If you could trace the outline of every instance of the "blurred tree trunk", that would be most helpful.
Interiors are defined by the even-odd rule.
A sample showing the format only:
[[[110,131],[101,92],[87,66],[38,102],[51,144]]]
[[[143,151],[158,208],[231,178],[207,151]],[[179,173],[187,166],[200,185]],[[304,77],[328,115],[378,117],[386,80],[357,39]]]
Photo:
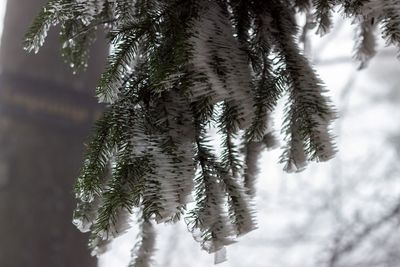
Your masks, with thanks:
[[[54,32],[49,35],[44,49],[37,55],[27,55],[22,49],[21,43],[24,33],[46,0],[9,0],[7,6],[0,52],[1,73],[0,78],[0,266],[21,267],[87,267],[96,266],[96,259],[90,256],[87,246],[87,236],[81,234],[72,224],[72,211],[75,205],[72,192],[72,186],[79,171],[84,145],[94,119],[99,113],[101,109],[93,96],[93,91],[100,72],[103,68],[107,51],[106,42],[97,42],[92,54],[88,72],[74,76],[59,55],[58,35]]]

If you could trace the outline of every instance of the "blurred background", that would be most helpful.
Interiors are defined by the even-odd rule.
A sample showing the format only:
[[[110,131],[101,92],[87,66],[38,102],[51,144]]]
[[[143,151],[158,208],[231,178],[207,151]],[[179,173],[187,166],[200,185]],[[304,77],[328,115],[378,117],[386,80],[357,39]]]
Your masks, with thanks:
[[[86,245],[88,236],[81,234],[72,224],[72,211],[75,206],[72,191],[72,186],[80,168],[85,141],[91,129],[94,119],[102,111],[94,96],[94,89],[98,78],[104,66],[108,49],[105,43],[100,41],[95,45],[91,59],[91,69],[82,74],[74,75],[61,58],[57,30],[53,30],[49,35],[45,46],[38,55],[28,54],[22,48],[23,35],[47,0],[0,0],[2,34],[0,48],[0,267],[95,267],[98,261],[91,257]]]
[[[400,62],[396,57],[396,49],[380,42],[377,55],[365,70],[358,70],[359,64],[353,60],[354,25],[337,17],[334,30],[322,39],[311,31],[307,34],[306,51],[329,90],[328,94],[340,114],[333,127],[339,153],[328,163],[311,164],[306,171],[294,174],[285,174],[279,162],[280,149],[265,151],[259,162],[260,168],[257,197],[255,201],[259,227],[228,248],[228,261],[218,266],[227,267],[400,267]],[[107,55],[107,48],[101,39],[94,47],[88,71],[82,74],[72,75],[69,67],[64,64],[59,54],[58,36],[55,30],[50,34],[44,47],[38,55],[28,55],[22,49],[21,41],[26,30],[46,0],[0,0],[0,28],[1,36],[0,52],[0,266],[20,267],[24,266],[41,267],[126,267],[136,239],[137,231],[133,220],[133,229],[112,244],[113,248],[97,260],[91,257],[86,245],[87,237],[76,230],[71,221],[73,205],[72,185],[78,173],[84,149],[84,143],[93,122],[101,110],[94,97],[93,91]],[[154,267],[198,267],[213,266],[213,256],[201,251],[183,223],[175,225],[159,225]],[[276,130],[281,124],[283,103],[274,114]]]

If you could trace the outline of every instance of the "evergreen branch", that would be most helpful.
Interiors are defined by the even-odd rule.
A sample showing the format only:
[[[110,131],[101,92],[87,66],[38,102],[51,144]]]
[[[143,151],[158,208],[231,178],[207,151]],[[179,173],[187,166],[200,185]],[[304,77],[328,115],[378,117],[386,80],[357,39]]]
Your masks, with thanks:
[[[220,175],[221,179],[223,183],[224,189],[227,194],[229,211],[229,215],[231,222],[235,228],[237,235],[243,235],[255,229],[256,229],[256,225],[254,215],[254,211],[250,207],[252,206],[250,200],[247,196],[243,187],[237,182],[238,177],[233,176],[226,171],[225,168],[222,168],[217,165],[215,167]]]
[[[253,69],[255,73],[255,80],[253,84],[254,114],[252,123],[245,133],[246,140],[251,141],[258,141],[262,140],[269,129],[269,114],[273,111],[284,91],[283,68],[284,70],[283,64],[278,60],[271,59],[272,53],[272,41],[270,35],[272,29],[271,22],[265,19],[265,13],[263,13],[264,7],[255,5],[252,10],[255,12],[255,25],[256,29],[252,37],[251,43],[251,47],[255,52],[255,56],[251,57]]]
[[[193,92],[196,97],[194,102],[206,95],[213,95],[215,102],[228,100],[233,102],[238,106],[240,117],[240,128],[244,129],[250,124],[252,113],[252,98],[250,90],[251,80],[251,72],[248,62],[248,56],[234,37],[234,30],[228,16],[228,11],[224,5],[220,5],[216,2],[201,1],[199,4],[203,7],[199,15],[199,19],[195,20],[193,28],[194,33],[191,38],[191,42],[193,49],[191,62],[196,70],[202,73],[207,82],[202,89],[201,93]]]
[[[232,241],[231,239],[232,229],[217,226],[227,219],[220,217],[224,212],[222,209],[223,201],[221,198],[222,194],[221,190],[225,191],[228,199],[229,215],[232,224],[235,228],[238,235],[247,233],[255,228],[254,219],[243,189],[237,181],[240,162],[235,151],[232,141],[233,135],[238,129],[238,111],[232,111],[236,108],[230,105],[233,103],[225,102],[222,109],[222,114],[220,118],[221,129],[230,143],[222,145],[227,149],[222,157],[222,163],[219,163],[208,146],[205,134],[204,126],[207,122],[196,119],[202,116],[195,115],[196,134],[196,160],[199,167],[199,173],[196,179],[196,190],[197,208],[191,215],[196,218],[194,225],[202,231],[203,245],[208,251],[218,251],[224,245],[229,245]],[[211,110],[203,105],[199,110]],[[220,181],[222,186],[220,189],[215,180]],[[209,216],[217,217],[213,222]]]
[[[116,163],[113,172],[113,178],[109,181],[101,195],[102,204],[99,209],[99,213],[95,223],[92,228],[92,231],[94,235],[103,237],[105,235],[117,236],[127,229],[123,224],[125,223],[120,220],[120,213],[125,211],[132,213],[133,207],[138,206],[140,202],[140,198],[143,188],[143,178],[149,172],[148,164],[148,160],[144,157],[137,158],[132,160],[132,157],[130,151],[123,151],[129,147],[127,143],[116,156]]]
[[[373,28],[378,24],[380,25],[382,36],[386,41],[387,45],[394,45],[398,47],[400,52],[400,3],[391,0],[387,1],[363,1],[359,0],[356,11],[352,11],[362,17],[362,29],[361,33],[365,33],[360,37],[368,37],[369,43],[374,36],[374,35],[371,31],[367,32],[368,29]],[[355,41],[360,45],[364,39],[359,38]]]
[[[300,170],[309,160],[325,161],[333,155],[334,149],[329,132],[329,126],[334,116],[321,81],[297,45],[297,12],[309,12],[314,8],[319,33],[326,33],[331,26],[331,14],[338,5],[344,16],[360,18],[361,28],[355,57],[365,63],[375,54],[373,29],[380,24],[382,34],[389,44],[400,45],[400,8],[397,0],[380,1],[358,0],[249,0],[174,0],[170,1],[152,0],[90,0],[86,1],[51,0],[41,12],[26,35],[25,49],[36,52],[43,43],[50,26],[61,24],[62,55],[76,69],[85,68],[97,26],[105,24],[109,39],[114,46],[96,92],[100,101],[109,103],[108,109],[96,125],[95,133],[88,145],[84,163],[75,186],[78,203],[73,220],[81,230],[92,232],[91,246],[97,254],[103,252],[111,240],[126,229],[129,217],[135,207],[141,209],[142,237],[130,266],[149,266],[154,243],[153,221],[160,222],[176,221],[184,213],[193,189],[197,205],[188,214],[189,226],[206,251],[214,252],[233,242],[232,236],[243,234],[255,228],[251,202],[254,193],[258,159],[262,150],[275,145],[270,124],[270,115],[285,90],[289,98],[286,108],[283,129],[287,146],[280,160],[286,161],[286,171]],[[212,123],[222,136],[220,159],[211,147],[207,129]],[[244,151],[239,151],[236,144],[238,133],[244,134]],[[221,114],[215,111],[215,107],[222,107]],[[309,16],[308,25],[313,24]]]
[[[159,16],[162,21],[158,26],[159,36],[157,39],[157,45],[146,48],[151,50],[152,52],[149,56],[149,68],[152,69],[152,74],[150,78],[150,83],[154,92],[159,94],[163,92],[163,90],[168,90],[170,86],[175,84],[177,79],[180,79],[182,75],[187,69],[188,61],[191,55],[190,46],[187,40],[190,35],[187,28],[190,28],[190,23],[193,18],[195,12],[190,1],[173,1],[163,14]],[[180,12],[176,12],[176,7],[177,3],[181,3]]]
[[[102,181],[100,179],[106,170],[108,164],[116,144],[116,143],[113,137],[112,116],[111,111],[106,111],[101,119],[96,122],[95,133],[88,146],[80,176],[79,176],[75,185],[75,191],[77,198],[84,202],[92,202],[95,196],[100,194],[102,185]]]
[[[92,24],[93,22],[98,20],[99,16],[107,16],[108,14],[104,12],[105,8],[109,7],[109,1],[107,0],[87,0],[83,1],[77,0],[79,1],[74,1],[74,7],[75,15],[74,19],[76,19],[80,20],[83,24],[88,26]]]
[[[350,17],[354,17],[361,14],[362,8],[366,5],[372,1],[369,0],[341,0],[337,1],[339,2],[343,9],[343,11],[345,15]]]
[[[249,34],[252,24],[252,20],[250,12],[250,5],[251,5],[250,1],[242,0],[232,0],[230,1],[229,1],[233,14],[233,16],[232,16],[236,30],[237,36],[238,39],[241,44],[246,44],[249,40]]]
[[[254,111],[255,115],[251,125],[247,130],[246,135],[246,140],[251,141],[258,141],[262,140],[269,130],[269,124],[270,122],[269,115],[275,108],[284,91],[284,82],[282,78],[283,68],[282,64],[276,63],[274,64],[277,66],[275,71],[271,70],[272,64],[265,53],[261,53],[264,58],[262,71],[259,75],[254,94]]]
[[[99,85],[96,90],[97,97],[98,97],[100,102],[111,103],[115,102],[118,98],[118,88],[121,84],[121,80],[124,74],[128,69],[131,64],[135,54],[137,51],[137,41],[133,33],[124,34],[119,44],[115,47],[113,51],[109,57],[107,63],[107,67],[105,71],[102,75],[100,80]]]
[[[133,208],[139,206],[144,189],[144,178],[149,171],[148,159],[143,156],[132,158],[131,144],[119,144],[119,149],[115,156],[115,166],[112,172],[112,178],[105,187],[100,197],[101,204],[98,210],[97,216],[91,228],[92,234],[90,246],[93,250],[93,254],[98,255],[105,251],[109,243],[116,237],[124,233],[130,227],[129,222],[129,217],[133,212]]]
[[[259,169],[258,168],[258,162],[259,156],[261,153],[263,149],[263,144],[260,142],[254,142],[250,141],[245,143],[245,149],[244,147],[245,152],[244,167],[245,165],[244,174],[244,187],[246,191],[246,192],[250,197],[254,197],[255,195],[256,190],[255,186],[256,182],[256,177],[258,173]]]
[[[191,118],[188,114],[190,111],[187,107],[187,101],[175,92],[171,91],[172,92],[165,92],[162,97],[162,102],[156,106],[161,108],[163,112],[161,113],[162,117],[157,119],[158,124],[164,126],[165,139],[161,146],[162,153],[166,154],[171,158],[172,168],[171,172],[175,185],[178,198],[182,208],[184,207],[190,198],[193,190],[193,182],[192,178],[194,174],[195,167],[192,160],[193,154],[194,128],[193,130]]]
[[[67,35],[69,41],[72,41],[82,35],[86,35],[88,33],[90,34],[91,31],[93,31],[97,30],[97,27],[103,25],[109,24],[118,21],[115,19],[106,19],[108,20],[103,20],[91,22],[89,25],[82,24],[80,28],[79,26],[79,30],[74,31],[73,34],[71,34]],[[69,21],[69,23],[73,22],[75,21]]]
[[[240,123],[239,118],[239,112],[237,107],[231,102],[227,101],[223,103],[220,119],[219,117],[219,132],[223,134],[222,146],[223,150],[221,158],[223,168],[229,171],[232,176],[236,178],[238,177],[241,167],[241,162],[238,157],[239,153],[236,148],[236,146],[233,142],[239,128]]]
[[[381,3],[382,17],[382,35],[384,39],[386,39],[388,45],[396,45],[400,51],[400,2],[391,0],[386,2]],[[400,52],[399,56],[400,58]]]
[[[121,0],[116,2],[116,8],[115,8],[117,20],[123,23],[132,19],[135,9],[134,5],[135,5],[137,1],[127,0]]]
[[[149,219],[154,215],[155,219],[158,223],[173,220],[182,210],[182,206],[179,200],[179,185],[176,180],[177,178],[176,174],[177,170],[172,157],[160,148],[161,146],[165,144],[163,138],[157,135],[153,135],[150,139],[147,146],[150,156],[151,154],[151,165],[152,171],[146,176],[145,180],[147,187],[144,192],[143,201],[145,216]]]
[[[131,95],[133,90],[132,90],[113,106],[104,112],[103,116],[96,123],[94,131],[95,133],[88,145],[82,168],[79,176],[75,185],[75,191],[77,198],[84,202],[92,202],[96,196],[100,194],[102,190],[103,182],[101,178],[106,171],[109,163],[118,145],[130,139],[130,129],[135,121],[135,100],[135,93],[133,98]]]
[[[171,208],[172,210],[172,214],[175,215],[176,209],[170,207],[175,205],[170,202],[176,203],[174,202],[175,196],[170,196],[164,192],[169,190],[169,185],[164,176],[163,170],[168,172],[171,171],[168,159],[166,161],[165,156],[159,148],[161,141],[160,136],[156,133],[157,129],[153,126],[154,120],[151,112],[142,110],[138,120],[136,121],[135,126],[131,133],[132,146],[136,149],[132,154],[145,155],[148,159],[148,171],[144,177],[144,184],[146,185],[143,189],[141,202],[140,205],[143,211],[143,216],[148,220],[155,219],[159,222],[169,220],[171,216]]]
[[[147,51],[155,47],[157,43],[157,32],[159,28],[159,17],[153,18],[145,11],[143,15],[139,10],[132,19],[132,21],[128,21],[110,33],[111,42],[115,44],[115,46],[107,61],[107,66],[100,79],[96,92],[100,102],[112,103],[117,100],[119,95],[118,88],[121,84],[124,73],[129,71],[133,64],[134,59],[136,59],[141,56],[146,56]]]
[[[61,35],[60,37],[62,45],[61,54],[63,56],[64,60],[68,62],[74,73],[81,69],[86,69],[89,56],[89,49],[91,44],[95,41],[96,35],[96,28],[86,29],[85,34],[76,34],[82,31],[78,29],[84,28],[84,25],[78,21],[70,20],[64,23],[60,33]]]
[[[223,246],[231,244],[233,241],[231,238],[233,233],[229,226],[227,219],[222,208],[223,204],[223,196],[221,189],[216,181],[217,173],[213,169],[211,163],[207,163],[206,157],[210,155],[207,151],[209,149],[205,148],[200,140],[197,143],[198,150],[196,158],[200,166],[199,175],[195,178],[196,184],[196,191],[197,208],[190,213],[190,217],[195,218],[192,227],[201,230],[202,248],[211,253],[220,250]]]
[[[29,51],[29,52],[33,51],[37,53],[42,45],[43,45],[48,32],[51,26],[54,26],[60,23],[68,20],[73,17],[73,12],[72,7],[73,5],[71,0],[50,0],[35,19],[25,36],[23,45],[25,50]]]
[[[330,159],[334,153],[334,149],[328,131],[328,125],[334,116],[330,108],[328,100],[322,94],[324,91],[322,87],[322,83],[317,76],[304,56],[302,56],[294,40],[296,25],[293,14],[286,13],[279,1],[274,1],[274,4],[270,7],[269,14],[273,19],[274,27],[280,34],[274,34],[279,45],[280,55],[285,62],[287,73],[287,80],[289,88],[289,102],[286,114],[284,130],[287,134],[288,145],[280,161],[287,161],[285,168],[288,171],[300,170],[305,166],[307,159],[324,161]]]
[[[332,26],[332,14],[337,2],[336,0],[312,0],[313,4],[315,7],[315,14],[317,25],[317,32],[321,35],[328,33]]]
[[[373,19],[364,18],[359,24],[359,28],[357,34],[360,36],[356,40],[354,57],[359,63],[360,61],[359,69],[365,68],[370,60],[375,56],[376,52],[376,37],[374,32],[377,24],[373,23]]]
[[[221,173],[214,167],[218,164],[215,157],[212,153],[210,148],[207,144],[207,139],[204,127],[207,123],[208,118],[203,115],[208,114],[209,110],[213,110],[210,104],[206,99],[206,105],[198,105],[201,103],[193,103],[192,107],[194,119],[196,152],[195,153],[195,161],[198,167],[198,173],[195,178],[196,188],[195,186],[196,208],[189,213],[189,218],[191,219],[190,226],[194,235],[196,230],[200,230],[200,234],[194,237],[202,243],[202,248],[210,253],[218,251],[226,245],[230,245],[233,241],[231,237],[233,233],[223,209],[223,194],[222,189],[219,185],[220,177]],[[195,106],[200,107],[200,110]]]

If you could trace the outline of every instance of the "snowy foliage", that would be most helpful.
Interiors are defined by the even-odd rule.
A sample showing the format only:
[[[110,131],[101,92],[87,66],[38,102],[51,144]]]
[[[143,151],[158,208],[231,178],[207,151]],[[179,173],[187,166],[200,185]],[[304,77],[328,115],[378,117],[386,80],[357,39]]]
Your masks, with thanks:
[[[75,187],[78,203],[73,222],[83,231],[91,231],[90,245],[96,255],[102,253],[113,238],[123,233],[129,226],[129,214],[135,213],[141,218],[142,234],[138,246],[133,252],[132,266],[149,266],[155,239],[152,223],[175,222],[184,216],[190,230],[206,251],[222,255],[226,245],[233,243],[236,236],[242,235],[256,228],[252,200],[255,192],[254,183],[257,173],[257,159],[264,148],[275,147],[271,119],[277,101],[284,95],[289,96],[282,131],[286,141],[281,159],[287,172],[301,171],[309,161],[326,161],[333,157],[335,150],[329,131],[330,123],[335,117],[321,81],[299,47],[296,14],[313,13],[313,24],[321,34],[328,32],[331,25],[330,16],[338,8],[346,16],[352,17],[362,27],[357,41],[355,57],[363,66],[375,53],[374,41],[375,25],[379,25],[384,38],[391,44],[400,44],[399,1],[295,0],[229,0],[170,0],[51,0],[43,9],[26,35],[25,48],[37,52],[52,25],[61,25],[62,54],[74,71],[86,68],[90,48],[99,27],[103,27],[113,48],[96,92],[100,101],[109,106],[98,122]],[[221,140],[221,152],[211,145],[210,127],[216,127]],[[188,211],[188,205],[194,198],[193,208]]]

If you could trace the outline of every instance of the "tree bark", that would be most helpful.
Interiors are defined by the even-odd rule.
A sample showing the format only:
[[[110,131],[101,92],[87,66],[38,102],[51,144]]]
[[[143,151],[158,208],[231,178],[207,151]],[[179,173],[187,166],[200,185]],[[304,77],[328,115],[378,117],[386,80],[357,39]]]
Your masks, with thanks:
[[[25,267],[87,267],[96,266],[96,259],[90,256],[87,246],[87,236],[80,233],[72,224],[72,212],[75,205],[72,186],[79,171],[84,148],[83,144],[89,134],[95,117],[100,114],[101,109],[93,95],[96,82],[104,66],[107,49],[105,42],[99,41],[94,45],[88,71],[74,76],[59,54],[58,34],[53,30],[47,38],[46,44],[37,55],[32,54],[28,55],[22,48],[22,39],[34,17],[47,0],[8,0],[0,51],[1,72],[0,77],[0,266]]]

